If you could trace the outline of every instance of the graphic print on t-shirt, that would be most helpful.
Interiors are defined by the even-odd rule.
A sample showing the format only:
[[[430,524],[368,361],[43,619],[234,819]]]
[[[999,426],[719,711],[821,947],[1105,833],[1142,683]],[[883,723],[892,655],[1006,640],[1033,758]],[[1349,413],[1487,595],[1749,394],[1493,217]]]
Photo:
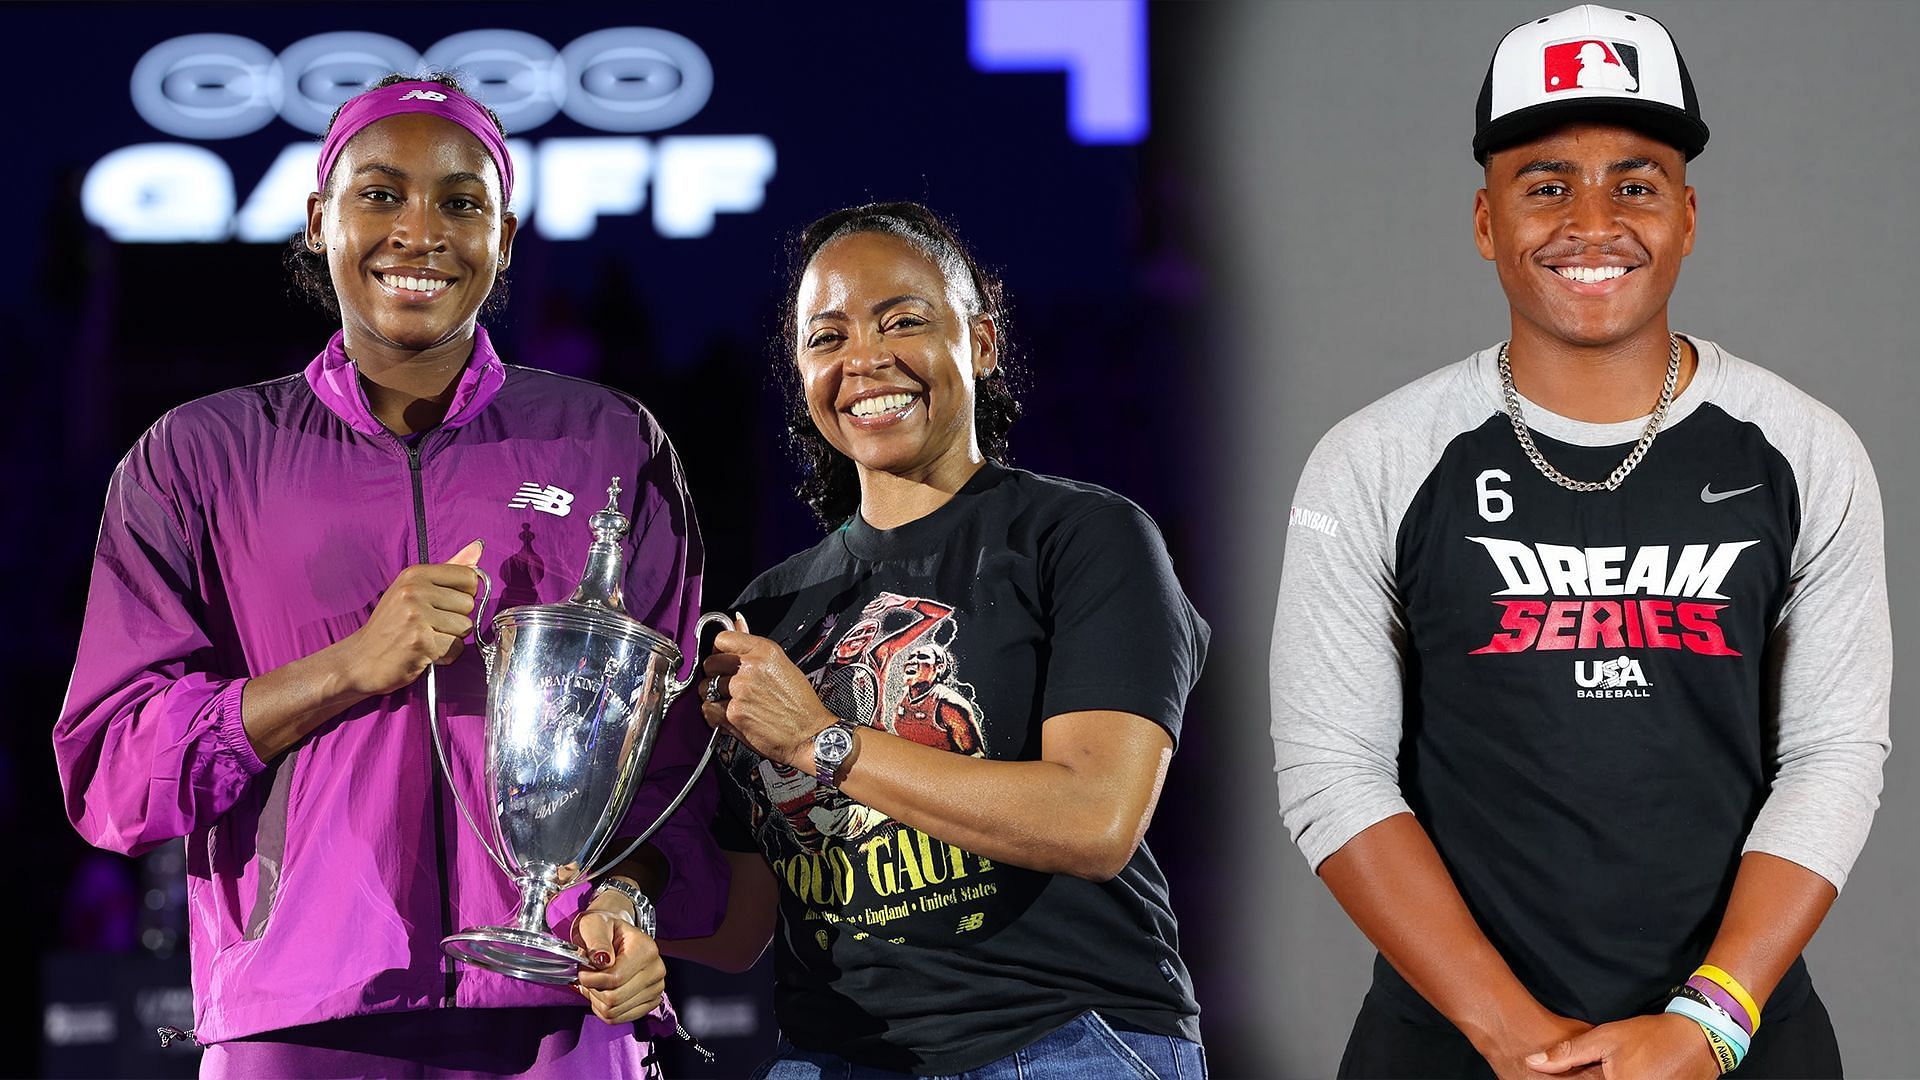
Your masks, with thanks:
[[[896,821],[797,770],[769,761],[729,739],[719,751],[723,766],[750,796],[753,832],[786,890],[806,907],[806,918],[854,925],[856,936],[872,934],[894,940],[947,936],[984,929],[988,918],[974,903],[998,892],[994,863]],[[982,757],[981,714],[974,688],[959,677],[955,646],[960,632],[954,607],[935,600],[881,592],[863,607],[853,623],[835,638],[836,620],[828,618],[799,664],[827,708],[838,717],[932,747]]]
[[[1403,539],[1424,535],[1426,552],[1402,567],[1427,585],[1410,591],[1417,638],[1434,657],[1472,658],[1475,676],[1556,706],[1573,700],[1644,701],[1658,698],[1665,680],[1725,679],[1752,668],[1745,651],[1764,638],[1767,616],[1755,599],[1769,592],[1761,537],[1781,528],[1773,501],[1749,494],[1747,503],[1704,501],[1697,494],[1717,469],[1765,479],[1755,466],[1690,452],[1676,458],[1663,453],[1634,475],[1630,493],[1570,492],[1543,480],[1523,458],[1503,416],[1495,415],[1451,443],[1417,498],[1419,517],[1404,524]],[[1722,426],[1721,415],[1709,405],[1689,427],[1665,433],[1661,449],[1707,442],[1699,429]],[[1566,460],[1607,459],[1611,449],[1562,445],[1555,448]]]
[[[827,663],[808,675],[824,703],[836,716],[879,728],[923,744],[973,755],[981,753],[979,726],[973,688],[955,678],[951,645],[957,631],[952,609],[940,602],[883,592],[864,608],[859,619],[834,646]]]
[[[1469,651],[1469,655],[1554,651],[1629,650],[1603,660],[1575,659],[1572,673],[1576,696],[1586,698],[1650,698],[1650,683],[1639,658],[1643,650],[1680,650],[1710,656],[1740,656],[1729,643],[1719,615],[1732,601],[1722,590],[1740,555],[1759,541],[1745,540],[1713,544],[1578,546],[1469,535],[1491,558],[1505,587],[1491,594],[1499,622],[1486,643]]]

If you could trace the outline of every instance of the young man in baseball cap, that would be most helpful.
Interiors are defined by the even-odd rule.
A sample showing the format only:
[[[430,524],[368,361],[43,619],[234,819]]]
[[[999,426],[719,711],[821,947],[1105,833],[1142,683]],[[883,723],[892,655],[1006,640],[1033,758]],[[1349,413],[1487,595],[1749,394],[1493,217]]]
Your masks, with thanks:
[[[1586,5],[1517,26],[1499,44],[1479,100],[1473,149],[1486,174],[1473,208],[1477,246],[1496,269],[1510,305],[1511,339],[1398,390],[1336,425],[1311,455],[1295,498],[1272,652],[1273,725],[1283,818],[1315,869],[1381,954],[1340,1070],[1343,1077],[1606,1076],[1609,1080],[1840,1076],[1840,1051],[1800,954],[1844,883],[1876,807],[1887,743],[1890,648],[1879,495],[1870,461],[1846,422],[1802,392],[1708,340],[1671,331],[1666,305],[1695,236],[1696,200],[1685,170],[1709,139],[1689,74],[1664,26],[1643,15]]]

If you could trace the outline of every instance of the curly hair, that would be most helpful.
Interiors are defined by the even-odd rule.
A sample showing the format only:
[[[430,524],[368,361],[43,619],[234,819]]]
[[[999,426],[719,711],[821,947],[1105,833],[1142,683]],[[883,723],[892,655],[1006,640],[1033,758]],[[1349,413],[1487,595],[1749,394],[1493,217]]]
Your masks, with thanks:
[[[996,367],[975,383],[974,427],[982,454],[1000,464],[1009,463],[1008,432],[1023,410],[1018,397],[1023,377],[1009,347],[1003,287],[998,277],[985,269],[945,222],[920,203],[902,201],[866,204],[829,213],[804,226],[789,244],[787,279],[773,366],[787,406],[786,435],[789,449],[801,473],[794,491],[828,530],[849,519],[859,508],[859,485],[853,462],[834,448],[818,430],[809,413],[795,357],[798,295],[804,274],[818,252],[834,240],[857,233],[885,233],[910,243],[938,266],[950,286],[964,285],[969,318],[988,315],[996,321]]]
[[[332,318],[340,318],[340,311],[325,255],[310,249],[305,229],[292,236],[281,260],[290,275],[293,292]],[[468,91],[455,75],[444,71],[434,71],[419,75],[392,73],[368,85],[367,90],[381,89],[401,82],[416,81],[434,82],[469,97]],[[508,291],[506,274],[502,272],[496,278],[492,289],[479,310],[482,317],[496,316],[504,309]],[[504,139],[506,131],[497,114],[483,104],[482,108]],[[329,136],[347,102],[343,101],[330,118],[322,142]],[[330,196],[333,179],[329,176],[326,189],[320,192],[323,200]]]

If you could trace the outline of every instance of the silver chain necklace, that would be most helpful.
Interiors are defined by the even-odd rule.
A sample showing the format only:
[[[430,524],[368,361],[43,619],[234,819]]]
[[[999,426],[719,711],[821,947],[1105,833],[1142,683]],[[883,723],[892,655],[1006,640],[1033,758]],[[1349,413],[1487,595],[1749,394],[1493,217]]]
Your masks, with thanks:
[[[1670,357],[1662,393],[1642,436],[1618,467],[1603,481],[1578,481],[1566,476],[1548,462],[1536,445],[1523,418],[1518,393],[1511,373],[1507,341],[1501,344],[1498,355],[1498,366],[1506,408],[1513,429],[1526,455],[1542,475],[1559,486],[1577,492],[1614,491],[1635,468],[1651,447],[1665,419],[1676,392],[1682,353],[1678,336],[1670,333]]]

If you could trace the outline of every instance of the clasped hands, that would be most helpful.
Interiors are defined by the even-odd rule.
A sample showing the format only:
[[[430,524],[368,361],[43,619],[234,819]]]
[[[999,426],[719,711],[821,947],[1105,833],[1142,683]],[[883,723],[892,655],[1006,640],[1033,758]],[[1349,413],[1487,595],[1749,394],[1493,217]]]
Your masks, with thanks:
[[[1500,1080],[1538,1080],[1549,1075],[1587,1080],[1712,1080],[1721,1074],[1710,1047],[1698,1024],[1682,1016],[1662,1014],[1636,1017],[1590,1027],[1564,1017],[1552,1017],[1560,1032],[1542,1035],[1538,1030],[1531,1033],[1531,1045],[1523,1038],[1515,1040],[1520,1046],[1535,1045],[1533,1050],[1483,1052]]]

